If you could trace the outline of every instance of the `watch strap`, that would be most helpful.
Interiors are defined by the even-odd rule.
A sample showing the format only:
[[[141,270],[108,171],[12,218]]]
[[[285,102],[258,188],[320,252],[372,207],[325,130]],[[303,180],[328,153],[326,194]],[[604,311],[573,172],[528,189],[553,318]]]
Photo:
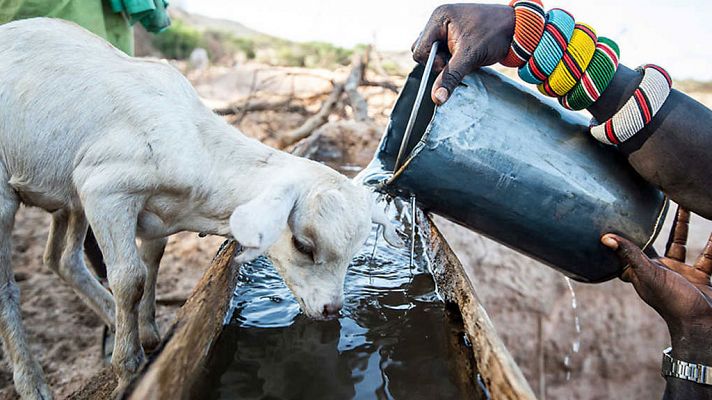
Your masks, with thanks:
[[[672,348],[671,346],[663,351],[662,364],[662,369],[661,373],[664,377],[669,376],[694,382],[707,385],[712,385],[712,367],[700,364],[691,363],[674,359],[671,354]]]

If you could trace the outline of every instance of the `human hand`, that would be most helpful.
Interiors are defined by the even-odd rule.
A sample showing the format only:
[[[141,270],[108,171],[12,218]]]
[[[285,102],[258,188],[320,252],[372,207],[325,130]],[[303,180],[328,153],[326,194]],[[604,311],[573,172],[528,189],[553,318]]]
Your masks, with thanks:
[[[712,287],[709,282],[712,271],[712,234],[703,251],[693,266],[685,264],[689,217],[689,212],[679,207],[667,246],[665,257],[650,259],[634,244],[628,240],[613,234],[604,235],[601,240],[603,244],[615,251],[623,263],[628,265],[620,278],[632,283],[639,296],[659,314],[667,323],[672,342],[673,357],[685,361],[712,365]]]
[[[445,102],[453,91],[466,75],[480,67],[494,64],[504,59],[508,53],[514,32],[514,11],[512,7],[502,5],[480,4],[450,4],[440,6],[433,12],[423,32],[412,46],[413,57],[418,63],[426,64],[432,44],[437,41],[447,44],[447,48],[441,45],[432,68],[439,74],[433,86],[431,96],[433,101],[439,105]]]

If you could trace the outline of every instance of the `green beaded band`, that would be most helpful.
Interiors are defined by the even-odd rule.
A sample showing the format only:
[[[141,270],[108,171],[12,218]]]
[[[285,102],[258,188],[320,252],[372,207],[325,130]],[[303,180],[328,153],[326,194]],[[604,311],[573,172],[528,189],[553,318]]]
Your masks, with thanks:
[[[620,51],[618,45],[612,40],[605,37],[599,37],[595,52],[591,61],[584,75],[576,85],[566,96],[559,98],[559,102],[565,107],[572,110],[581,110],[589,107],[597,100],[610,83],[617,69],[619,60]]]

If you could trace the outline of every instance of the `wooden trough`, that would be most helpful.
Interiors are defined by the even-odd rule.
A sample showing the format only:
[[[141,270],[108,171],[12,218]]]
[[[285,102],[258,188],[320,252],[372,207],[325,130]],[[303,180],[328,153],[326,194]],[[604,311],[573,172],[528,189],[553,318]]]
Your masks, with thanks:
[[[233,293],[236,286],[239,267],[233,260],[236,247],[233,242],[226,242],[220,249],[206,272],[183,307],[179,311],[160,352],[147,366],[129,391],[123,394],[124,399],[140,400],[155,399],[200,399],[198,384],[206,371],[206,363],[223,329]],[[420,222],[420,232],[424,237],[439,292],[450,308],[458,311],[462,318],[467,339],[466,343],[459,342],[460,351],[472,353],[465,357],[474,361],[464,369],[462,379],[470,379],[477,384],[484,385],[492,399],[535,399],[533,392],[498,335],[461,263],[433,222],[428,218]],[[111,393],[105,389],[92,391],[87,398],[102,398],[102,393]]]

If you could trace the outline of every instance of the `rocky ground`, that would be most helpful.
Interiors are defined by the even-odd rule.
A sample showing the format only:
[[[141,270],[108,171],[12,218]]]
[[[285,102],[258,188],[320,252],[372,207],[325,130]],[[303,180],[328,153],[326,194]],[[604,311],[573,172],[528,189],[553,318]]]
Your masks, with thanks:
[[[637,297],[630,286],[618,280],[596,285],[573,284],[578,303],[577,312],[572,309],[570,291],[563,277],[551,269],[441,219],[439,224],[466,267],[499,332],[539,397],[553,399],[660,398],[664,382],[659,374],[660,351],[666,346],[667,334],[663,321]],[[33,353],[39,359],[57,398],[67,398],[104,365],[100,356],[102,327],[99,320],[58,277],[42,265],[42,255],[49,223],[48,214],[38,209],[23,208],[19,212],[14,233],[13,266],[21,290],[23,315]],[[280,144],[280,135],[299,126],[316,111],[337,80],[342,79],[349,71],[321,71],[247,65],[186,72],[208,105],[215,108],[237,105],[225,118],[248,134],[274,146]],[[370,160],[396,95],[392,90],[377,86],[360,88],[369,105],[370,122],[351,122],[352,110],[348,105],[337,104],[327,124],[318,129],[320,158],[333,166],[353,172]],[[221,242],[220,238],[199,238],[194,234],[183,233],[171,238],[162,265],[158,282],[159,323],[163,330],[167,327],[182,299],[187,297]],[[4,353],[0,353],[0,399],[15,399],[11,371]],[[698,254],[706,235],[712,230],[712,222],[695,219],[692,226],[690,256]],[[243,111],[260,102],[280,103],[278,108],[255,111]],[[574,314],[580,318],[581,333],[577,334],[574,326]],[[580,351],[572,352],[572,343],[580,341]],[[398,86],[402,78],[387,77]]]

